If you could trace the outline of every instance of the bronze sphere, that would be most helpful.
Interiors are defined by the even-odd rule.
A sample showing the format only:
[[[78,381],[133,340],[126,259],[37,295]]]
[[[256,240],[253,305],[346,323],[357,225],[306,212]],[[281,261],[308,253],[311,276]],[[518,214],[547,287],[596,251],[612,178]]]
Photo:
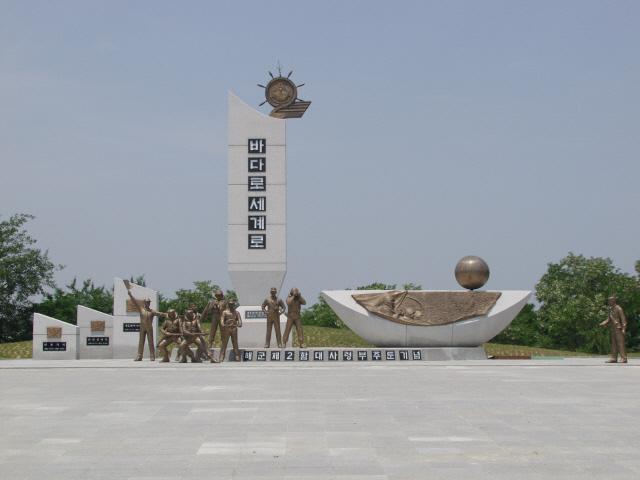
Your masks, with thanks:
[[[490,271],[486,262],[481,258],[477,256],[466,256],[459,260],[455,268],[455,277],[458,283],[463,287],[470,290],[480,289],[488,280],[490,275]]]

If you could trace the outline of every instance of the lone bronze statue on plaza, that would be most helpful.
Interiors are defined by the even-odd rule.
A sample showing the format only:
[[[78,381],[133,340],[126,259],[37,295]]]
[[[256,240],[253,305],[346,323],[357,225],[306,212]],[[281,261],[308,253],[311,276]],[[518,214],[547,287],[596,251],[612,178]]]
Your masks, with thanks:
[[[180,321],[174,308],[167,311],[167,317],[160,330],[163,335],[158,345],[158,348],[162,356],[161,362],[170,362],[169,353],[167,347],[174,343],[179,346],[182,341],[180,330]]]
[[[298,288],[292,288],[288,297],[287,296],[288,316],[283,339],[285,345],[286,345],[291,329],[295,325],[298,341],[299,348],[306,348],[301,321],[301,306],[306,304],[306,300],[302,297]]]
[[[153,317],[156,316],[166,318],[167,314],[150,309],[151,301],[149,298],[145,298],[142,302],[139,300],[134,298],[131,292],[132,284],[127,280],[123,280],[128,294],[131,299],[133,304],[138,311],[140,316],[140,325],[138,351],[135,361],[141,361],[143,357],[145,339],[147,340],[150,353],[150,361],[155,361],[155,347],[153,335]]]
[[[278,348],[283,348],[282,336],[280,326],[280,316],[285,312],[286,308],[282,299],[277,298],[277,289],[273,286],[270,291],[270,296],[264,300],[262,307],[262,311],[266,313],[267,316],[265,348],[270,348],[270,344],[272,328],[275,328],[277,344]],[[286,346],[286,339],[284,343]]]
[[[242,320],[240,314],[236,309],[237,305],[236,301],[232,299],[228,303],[228,308],[223,312],[221,322],[221,347],[218,360],[219,364],[223,362],[225,358],[228,341],[231,339],[236,361],[241,361],[240,351],[238,347],[238,340],[237,329],[242,327]]]
[[[215,335],[220,325],[222,314],[227,307],[227,302],[224,298],[224,293],[220,290],[216,290],[213,292],[214,298],[208,302],[202,313],[201,319],[205,321],[208,315],[211,315],[211,327],[209,335],[209,344],[212,348],[214,344]]]
[[[604,327],[609,326],[611,341],[611,352],[610,357],[607,363],[618,363],[618,354],[620,357],[620,363],[627,363],[627,357],[625,345],[625,338],[627,325],[627,321],[623,309],[618,305],[616,295],[611,295],[608,300],[609,312],[608,318],[598,325]]]
[[[193,364],[201,362],[201,358],[211,359],[211,357],[207,351],[207,347],[206,343],[195,306],[192,305],[185,313],[183,319],[180,323],[180,332],[183,339],[180,346],[181,363],[186,363],[188,356]],[[197,348],[195,356],[190,347],[194,343]]]

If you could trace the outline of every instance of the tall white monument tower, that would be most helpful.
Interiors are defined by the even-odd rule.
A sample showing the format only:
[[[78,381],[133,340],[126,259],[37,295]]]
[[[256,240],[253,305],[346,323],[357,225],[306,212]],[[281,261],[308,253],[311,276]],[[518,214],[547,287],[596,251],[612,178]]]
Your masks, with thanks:
[[[228,268],[232,283],[241,304],[239,310],[245,322],[241,335],[243,344],[259,346],[263,342],[264,318],[260,306],[273,286],[280,291],[286,274],[286,118],[300,118],[311,103],[297,98],[297,85],[280,73],[278,77],[273,77],[265,88],[266,102],[274,107],[270,115],[264,115],[240,100],[237,96],[230,92],[228,100]],[[253,332],[252,321],[259,331]]]
[[[251,107],[229,92],[228,131],[228,267],[233,286],[242,305],[261,305],[271,287],[281,288],[286,272],[286,120],[266,116]]]

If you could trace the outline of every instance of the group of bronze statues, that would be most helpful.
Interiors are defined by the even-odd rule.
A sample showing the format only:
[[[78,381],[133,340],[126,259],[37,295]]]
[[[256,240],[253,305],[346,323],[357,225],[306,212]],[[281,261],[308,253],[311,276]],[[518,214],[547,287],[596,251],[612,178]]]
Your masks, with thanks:
[[[218,363],[224,360],[229,340],[231,340],[236,360],[242,361],[238,344],[238,328],[242,328],[242,319],[240,313],[236,310],[238,305],[235,299],[225,299],[223,292],[219,290],[213,291],[213,297],[207,304],[202,313],[198,312],[195,304],[191,304],[181,316],[172,308],[165,313],[151,309],[151,300],[147,298],[143,300],[135,299],[131,292],[132,285],[128,280],[124,281],[129,296],[140,315],[140,331],[138,351],[135,361],[142,361],[145,342],[149,345],[150,360],[155,361],[155,347],[153,335],[153,317],[165,318],[160,330],[162,336],[158,344],[158,348],[162,356],[161,362],[170,362],[168,347],[175,344],[178,349],[178,358],[181,363],[186,363],[189,358],[194,364],[207,360],[213,363]],[[306,348],[301,321],[301,306],[307,304],[297,288],[292,288],[285,303],[277,297],[277,288],[271,288],[270,295],[262,304],[262,310],[267,316],[267,327],[265,348],[270,348],[271,330],[275,329],[278,349],[286,345],[291,330],[295,326],[300,348]],[[221,340],[221,347],[218,359],[214,359],[210,349],[213,345],[217,329],[220,328]],[[203,331],[201,322],[211,315],[211,328],[208,334]],[[287,321],[283,339],[281,335],[280,318],[287,311]],[[195,353],[191,348],[195,346]]]
[[[242,328],[242,317],[236,309],[238,305],[234,299],[225,299],[223,292],[219,290],[213,291],[213,296],[200,315],[195,304],[191,304],[181,317],[173,308],[164,313],[151,309],[151,300],[147,298],[142,301],[134,298],[131,292],[131,284],[124,280],[127,291],[140,316],[140,328],[138,350],[136,361],[142,361],[145,341],[149,344],[150,361],[155,361],[155,348],[153,334],[153,320],[154,316],[166,318],[160,330],[162,334],[158,347],[162,357],[162,362],[169,362],[169,352],[168,347],[174,344],[178,347],[178,357],[182,363],[203,361],[220,362],[224,360],[230,338],[233,350],[237,361],[242,361],[238,344],[238,328]],[[284,348],[288,341],[292,328],[296,328],[298,343],[301,348],[306,348],[301,321],[301,307],[307,303],[296,287],[291,290],[285,302],[277,296],[277,288],[271,288],[269,297],[265,299],[261,307],[266,316],[266,331],[265,348],[270,348],[272,331],[275,330],[277,348]],[[623,309],[617,304],[617,299],[614,294],[608,298],[608,318],[598,325],[610,328],[611,346],[611,356],[607,363],[627,363],[625,341],[627,322]],[[213,345],[218,327],[221,333],[221,347],[218,359],[214,359],[210,350]],[[211,328],[208,335],[202,330],[201,320],[204,320],[211,315]],[[287,312],[287,319],[284,335],[281,334],[280,317]],[[195,345],[195,354],[191,349]]]
[[[275,330],[277,344],[278,348],[282,348],[287,344],[291,329],[295,326],[298,339],[298,343],[301,348],[305,348],[304,336],[301,321],[301,306],[306,304],[306,300],[301,296],[300,291],[296,288],[291,289],[290,293],[285,303],[277,297],[277,288],[271,288],[270,292],[270,296],[265,299],[262,305],[262,311],[266,314],[267,322],[267,327],[265,344],[265,348],[270,348],[272,330]],[[285,312],[287,310],[287,320],[285,328],[284,337],[281,335],[280,322],[280,318]]]

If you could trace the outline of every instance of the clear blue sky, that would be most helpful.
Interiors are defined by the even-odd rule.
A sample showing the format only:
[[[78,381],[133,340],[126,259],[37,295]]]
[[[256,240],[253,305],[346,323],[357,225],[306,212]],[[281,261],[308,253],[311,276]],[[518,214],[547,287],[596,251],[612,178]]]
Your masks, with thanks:
[[[226,96],[229,89],[256,107],[263,99],[259,87],[278,60],[302,83],[301,96],[314,102],[304,118],[288,124],[288,273],[284,287],[299,286],[309,299],[322,290],[375,282],[417,282],[430,289],[456,288],[452,270],[458,258],[471,253],[485,257],[493,272],[488,289],[532,289],[550,261],[557,261],[569,252],[608,257],[629,273],[640,256],[640,122],[640,1],[625,1],[310,2],[2,1],[0,8],[0,216],[24,211],[38,216],[29,228],[54,261],[67,265],[56,277],[61,284],[76,276],[110,284],[113,277],[146,273],[148,284],[168,295],[198,279],[209,279],[230,288],[226,260]]]

